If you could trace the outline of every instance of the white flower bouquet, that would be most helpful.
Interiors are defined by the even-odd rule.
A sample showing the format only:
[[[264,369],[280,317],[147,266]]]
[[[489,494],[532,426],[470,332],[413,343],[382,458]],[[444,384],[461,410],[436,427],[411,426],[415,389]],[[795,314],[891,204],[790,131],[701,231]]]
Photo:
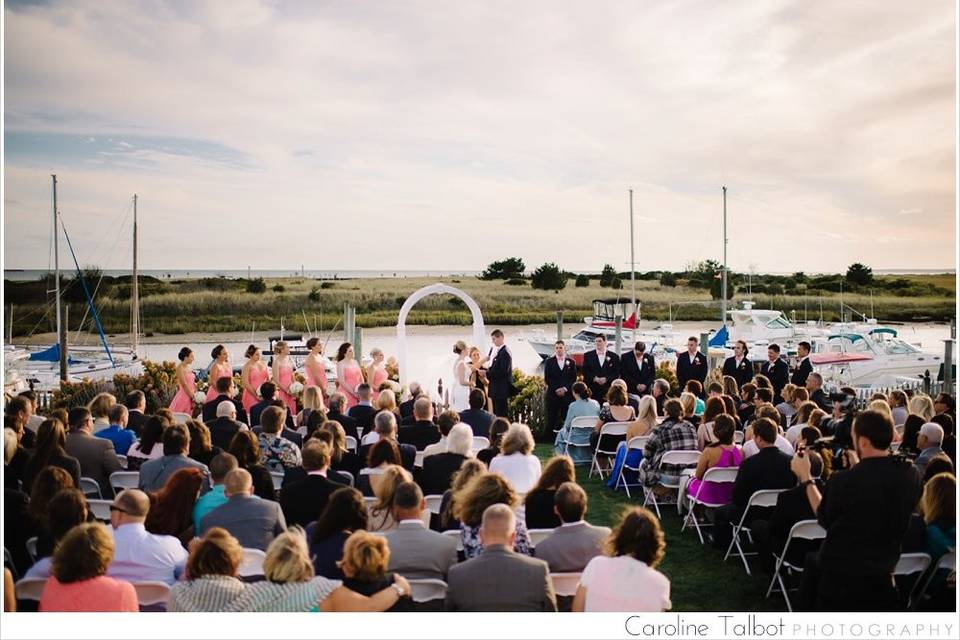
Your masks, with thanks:
[[[205,404],[206,396],[205,392],[199,390],[194,393],[193,397],[194,401],[198,404]]]
[[[298,381],[294,381],[289,387],[289,390],[292,395],[298,395],[304,390],[304,385]]]

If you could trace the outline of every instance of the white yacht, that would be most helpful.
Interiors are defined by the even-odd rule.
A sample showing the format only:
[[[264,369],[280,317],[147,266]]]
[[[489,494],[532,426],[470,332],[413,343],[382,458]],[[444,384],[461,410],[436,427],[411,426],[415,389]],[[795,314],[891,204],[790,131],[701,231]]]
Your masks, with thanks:
[[[857,328],[853,325],[846,326],[836,325],[842,331],[814,340],[811,364],[827,379],[851,386],[866,386],[894,378],[921,378],[928,372],[934,378],[938,377],[943,360],[943,356],[927,353],[898,337],[896,330],[888,327]]]

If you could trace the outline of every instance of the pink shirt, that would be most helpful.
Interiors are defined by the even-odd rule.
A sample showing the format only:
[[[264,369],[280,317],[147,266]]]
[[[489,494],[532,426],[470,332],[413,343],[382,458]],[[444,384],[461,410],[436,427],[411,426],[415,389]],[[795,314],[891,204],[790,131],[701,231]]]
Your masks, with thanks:
[[[56,578],[51,576],[44,586],[39,605],[39,611],[74,612],[139,612],[138,600],[133,585],[128,582],[104,576],[99,576],[94,578],[71,583],[60,583]]]
[[[590,560],[582,573],[580,583],[586,590],[585,612],[603,611],[614,612],[661,612],[671,608],[670,593],[670,582],[663,574],[631,556],[624,555],[615,557],[597,556]],[[623,585],[630,585],[630,589],[625,589]]]

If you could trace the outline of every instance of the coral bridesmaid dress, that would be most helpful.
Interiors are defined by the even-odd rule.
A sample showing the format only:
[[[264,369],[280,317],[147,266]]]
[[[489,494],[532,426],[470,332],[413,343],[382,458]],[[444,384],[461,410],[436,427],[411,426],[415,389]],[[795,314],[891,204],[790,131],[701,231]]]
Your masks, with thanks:
[[[380,387],[388,378],[388,373],[384,367],[381,366],[374,369],[372,380],[369,381],[372,390],[372,403],[376,406],[379,396],[379,391]]]
[[[322,379],[315,378],[310,367],[309,366],[305,367],[306,386],[316,386],[320,388],[322,394],[326,394],[328,383],[322,361],[318,363],[322,372]]]
[[[294,370],[288,361],[279,366],[279,380],[281,385],[288,388],[294,381]],[[295,416],[297,412],[297,407],[296,398],[292,395],[278,388],[278,398],[284,402],[290,415]]]
[[[168,408],[173,412],[191,414],[194,406],[194,396],[196,392],[195,375],[194,371],[188,370],[185,375],[186,391],[182,386],[178,385],[178,389]]]
[[[226,377],[232,377],[232,370],[229,364],[225,364],[222,366],[215,364],[211,369],[209,376],[209,387],[206,395],[205,402],[210,402],[219,395],[216,389],[216,383],[219,378]]]
[[[343,372],[343,378],[340,382],[340,392],[346,397],[346,411],[358,404],[358,397],[347,389],[348,386],[354,389],[363,382],[363,378],[362,369],[355,360],[345,366]]]
[[[270,378],[269,368],[265,366],[263,367],[252,367],[249,374],[249,381],[251,386],[259,391],[259,387]],[[242,404],[247,414],[249,415],[251,408],[260,401],[260,398],[252,394],[245,388],[242,395]]]

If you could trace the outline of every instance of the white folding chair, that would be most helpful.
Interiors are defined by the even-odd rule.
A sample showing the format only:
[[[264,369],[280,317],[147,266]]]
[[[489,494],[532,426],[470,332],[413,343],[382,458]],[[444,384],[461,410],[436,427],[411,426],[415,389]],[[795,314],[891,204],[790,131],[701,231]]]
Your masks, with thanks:
[[[734,444],[742,445],[744,441],[744,435],[745,437],[744,431],[739,430],[735,430],[734,433],[734,439],[733,437]]]
[[[415,457],[414,466],[416,467],[423,468],[424,452],[425,451],[419,450],[415,452]]]
[[[636,436],[630,439],[626,446],[626,450],[623,464],[621,465],[617,480],[616,479],[614,490],[618,490],[621,485],[621,481],[628,497],[631,497],[629,486],[624,477],[624,470],[630,470],[639,473],[639,465],[632,467],[627,464],[627,458],[631,450],[643,450],[651,436],[646,434],[645,436]]]
[[[589,434],[593,431],[598,419],[590,416],[582,416],[571,419],[571,424],[567,432],[566,438],[561,441],[564,447],[563,454],[570,457],[569,449],[571,446],[576,447],[589,448]],[[583,432],[583,437],[577,439],[573,438],[574,431]],[[582,444],[575,441],[582,440]]]
[[[527,532],[531,546],[536,547],[541,542],[554,533],[555,529],[545,529],[528,529]]]
[[[787,588],[780,570],[784,568],[792,572],[802,572],[804,567],[793,565],[786,561],[787,554],[792,540],[801,539],[814,541],[825,539],[826,531],[820,526],[816,520],[802,520],[793,525],[780,555],[774,554],[776,561],[774,573],[766,594],[768,599],[776,583],[778,584],[783,594],[789,612],[793,612],[792,605],[789,599]]]
[[[908,604],[912,601],[913,595],[920,585],[923,580],[923,574],[931,564],[932,558],[927,553],[902,553],[893,571],[894,576],[910,576],[916,574],[920,574],[911,586],[907,600]]]
[[[430,495],[424,496],[424,501],[425,501],[427,510],[431,513],[440,514],[440,510],[443,498],[443,496],[434,494]]]
[[[192,419],[192,415],[190,414],[178,412],[172,412],[176,423],[181,424],[185,424]]]
[[[348,451],[356,452],[358,448],[358,443],[356,437],[347,435],[345,438],[345,445]]]
[[[109,522],[111,518],[110,511],[111,501],[99,499],[88,499],[87,502],[88,509],[92,512],[97,520]]]
[[[926,595],[930,585],[937,573],[944,569],[949,569],[955,574],[957,570],[957,562],[956,549],[943,555],[929,573],[925,579],[921,578],[923,583],[920,588],[912,596],[912,602],[910,602],[910,610],[916,610]]]
[[[723,560],[725,563],[735,545],[742,561],[747,574],[751,575],[749,564],[746,555],[755,555],[755,552],[744,552],[740,540],[740,533],[746,533],[752,544],[752,535],[749,527],[744,524],[751,507],[772,507],[776,506],[779,494],[786,490],[758,490],[751,495],[741,517],[739,522],[735,525],[731,524],[733,528],[732,537],[731,541],[725,554]]]
[[[445,598],[448,584],[442,580],[436,579],[408,579],[414,602],[421,603]]]
[[[456,550],[459,552],[463,551],[462,538],[460,529],[454,529],[452,530],[446,530],[442,532],[442,534],[452,538],[455,538],[457,542]]]
[[[26,550],[29,556],[34,563],[37,559],[37,553],[38,537],[34,536],[35,537],[28,538],[25,543]]]
[[[482,450],[490,447],[490,442],[488,438],[483,436],[473,436],[472,451],[475,453]]]
[[[126,489],[134,489],[139,487],[139,472],[135,471],[119,471],[111,474],[109,480],[114,492],[118,493]]]
[[[102,498],[100,487],[96,480],[86,477],[80,477],[80,490],[87,496],[94,496],[99,499]]]
[[[241,562],[238,571],[238,575],[242,577],[259,576],[264,574],[263,563],[266,556],[265,552],[258,549],[244,548]]]
[[[271,471],[270,473],[273,485],[274,491],[280,491],[281,489],[284,477],[284,472],[279,472]]]
[[[666,463],[673,466],[690,467],[695,466],[699,460],[700,452],[695,450],[671,450],[665,452],[661,457],[660,461],[661,469]],[[661,516],[659,509],[660,502],[657,498],[653,487],[644,486],[644,501],[643,506],[645,507],[652,503],[658,518]],[[675,482],[664,482],[661,477],[655,485],[674,491],[679,491],[679,479]],[[676,499],[672,502],[663,501],[662,504],[676,504]],[[648,464],[648,460],[645,458],[641,466]]]
[[[629,425],[627,422],[608,422],[601,427],[597,446],[594,452],[590,470],[587,478],[591,477],[595,468],[602,481],[603,477],[603,470],[600,466],[599,461],[599,455],[616,456],[616,448],[609,450],[603,449],[605,436],[625,436]]]
[[[582,574],[579,572],[571,572],[567,573],[551,573],[550,575],[554,588],[556,596],[564,596],[571,597],[575,595]]]
[[[696,516],[695,509],[697,505],[707,508],[718,508],[724,506],[727,502],[716,503],[707,501],[701,497],[705,486],[708,482],[715,484],[734,484],[736,480],[738,471],[737,467],[714,467],[706,470],[695,495],[689,499],[689,509],[682,526],[681,533],[691,523],[696,530],[701,543],[705,543],[701,528],[710,525],[706,523],[700,523]]]
[[[17,600],[39,601],[41,597],[47,578],[23,578],[15,584],[15,595]]]
[[[161,604],[166,605],[169,598],[170,586],[163,582],[153,581],[145,581],[143,582],[133,582],[132,584],[136,592],[139,606],[142,607],[156,606]]]
[[[123,455],[117,454],[116,458],[117,457],[121,465],[122,470],[123,469],[127,469],[128,467],[128,459],[126,455]]]

